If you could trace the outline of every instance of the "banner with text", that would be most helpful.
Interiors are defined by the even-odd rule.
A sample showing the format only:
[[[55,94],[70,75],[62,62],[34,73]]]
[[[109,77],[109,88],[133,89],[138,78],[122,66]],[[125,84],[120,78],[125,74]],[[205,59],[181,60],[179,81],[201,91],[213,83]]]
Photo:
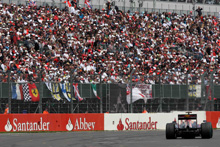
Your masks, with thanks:
[[[117,131],[128,130],[165,130],[166,126],[166,123],[170,123],[175,120],[178,120],[178,114],[185,114],[185,112],[177,111],[173,111],[175,112],[167,113],[154,113],[134,114],[123,114],[125,113],[117,114],[110,114],[112,113],[106,114],[104,116],[104,130],[119,130]],[[196,114],[197,114],[197,118],[198,124],[201,124],[206,118],[206,116],[205,111],[194,111],[191,113]]]
[[[3,114],[1,115],[0,116],[0,132],[22,132],[41,131],[89,131],[100,130],[104,130],[104,114]]]

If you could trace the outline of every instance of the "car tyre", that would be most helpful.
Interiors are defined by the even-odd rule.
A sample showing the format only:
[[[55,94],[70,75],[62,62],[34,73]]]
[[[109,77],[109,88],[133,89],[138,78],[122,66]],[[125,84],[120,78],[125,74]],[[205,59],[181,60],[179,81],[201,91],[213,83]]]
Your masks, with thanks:
[[[201,126],[201,136],[203,139],[207,139],[212,138],[213,134],[213,130],[211,122],[205,122],[207,123],[202,123]]]
[[[173,123],[169,123],[167,124],[166,125],[166,139],[176,139],[176,137],[175,124]]]

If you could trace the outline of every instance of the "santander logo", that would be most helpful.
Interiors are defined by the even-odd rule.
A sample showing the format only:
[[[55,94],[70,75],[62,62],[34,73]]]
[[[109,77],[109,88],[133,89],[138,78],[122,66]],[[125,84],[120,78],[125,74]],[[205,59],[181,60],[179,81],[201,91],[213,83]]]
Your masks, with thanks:
[[[141,122],[143,121],[130,121],[130,119],[129,118],[125,118],[124,124],[123,124],[121,119],[119,120],[119,124],[117,125],[117,129],[120,130],[124,130],[122,129],[129,130],[156,130],[157,128],[157,123],[159,122],[155,121],[153,121],[152,122],[151,117],[149,117],[149,120],[145,122],[146,121]]]
[[[69,119],[67,126],[66,124],[66,128],[69,132],[70,131],[73,129],[73,125],[70,118]]]
[[[119,123],[117,126],[117,129],[120,131],[124,129],[124,124],[123,126],[122,122],[120,118]]]
[[[26,122],[21,122],[19,119],[15,118],[12,120],[12,125],[9,119],[8,120],[6,125],[5,126],[5,131],[9,132],[10,131],[16,132],[17,131],[49,131],[49,128],[50,122],[44,122],[42,117],[40,117],[40,121],[34,122],[24,121]]]
[[[11,126],[10,122],[8,118],[7,124],[5,126],[5,130],[8,132],[12,130],[12,124]]]
[[[77,130],[94,130],[95,128],[95,122],[88,122],[87,123],[86,118],[79,118],[78,120],[78,117],[73,125],[72,122],[70,118],[69,118],[68,122],[66,126],[66,128],[68,131]]]
[[[218,121],[216,125],[216,128],[220,128],[220,118],[219,116]]]

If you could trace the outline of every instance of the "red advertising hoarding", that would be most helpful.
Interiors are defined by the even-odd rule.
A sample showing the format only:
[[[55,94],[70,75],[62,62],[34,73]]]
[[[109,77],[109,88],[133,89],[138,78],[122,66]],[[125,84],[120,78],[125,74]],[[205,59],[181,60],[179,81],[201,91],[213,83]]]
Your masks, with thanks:
[[[0,117],[0,132],[22,132],[41,131],[89,131],[100,130],[104,130],[104,114],[1,114]]]
[[[218,111],[206,111],[206,119],[207,121],[212,123],[212,127],[215,128],[220,128],[220,112]]]

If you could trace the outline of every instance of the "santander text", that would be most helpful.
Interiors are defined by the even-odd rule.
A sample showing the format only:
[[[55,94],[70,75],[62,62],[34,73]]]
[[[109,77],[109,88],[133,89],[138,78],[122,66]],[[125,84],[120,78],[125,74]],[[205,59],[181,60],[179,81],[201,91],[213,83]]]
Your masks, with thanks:
[[[157,121],[153,122],[155,121],[151,121],[151,117],[149,117],[149,121],[147,122],[139,122],[141,121],[131,122],[130,123],[129,118],[126,118],[125,121],[126,126],[125,124],[125,130],[150,130],[157,129],[157,124],[158,122]]]
[[[49,126],[50,122],[43,122],[42,116],[41,118],[40,116],[40,121],[36,122],[18,122],[17,118],[14,118],[13,121],[13,131],[49,131]]]

